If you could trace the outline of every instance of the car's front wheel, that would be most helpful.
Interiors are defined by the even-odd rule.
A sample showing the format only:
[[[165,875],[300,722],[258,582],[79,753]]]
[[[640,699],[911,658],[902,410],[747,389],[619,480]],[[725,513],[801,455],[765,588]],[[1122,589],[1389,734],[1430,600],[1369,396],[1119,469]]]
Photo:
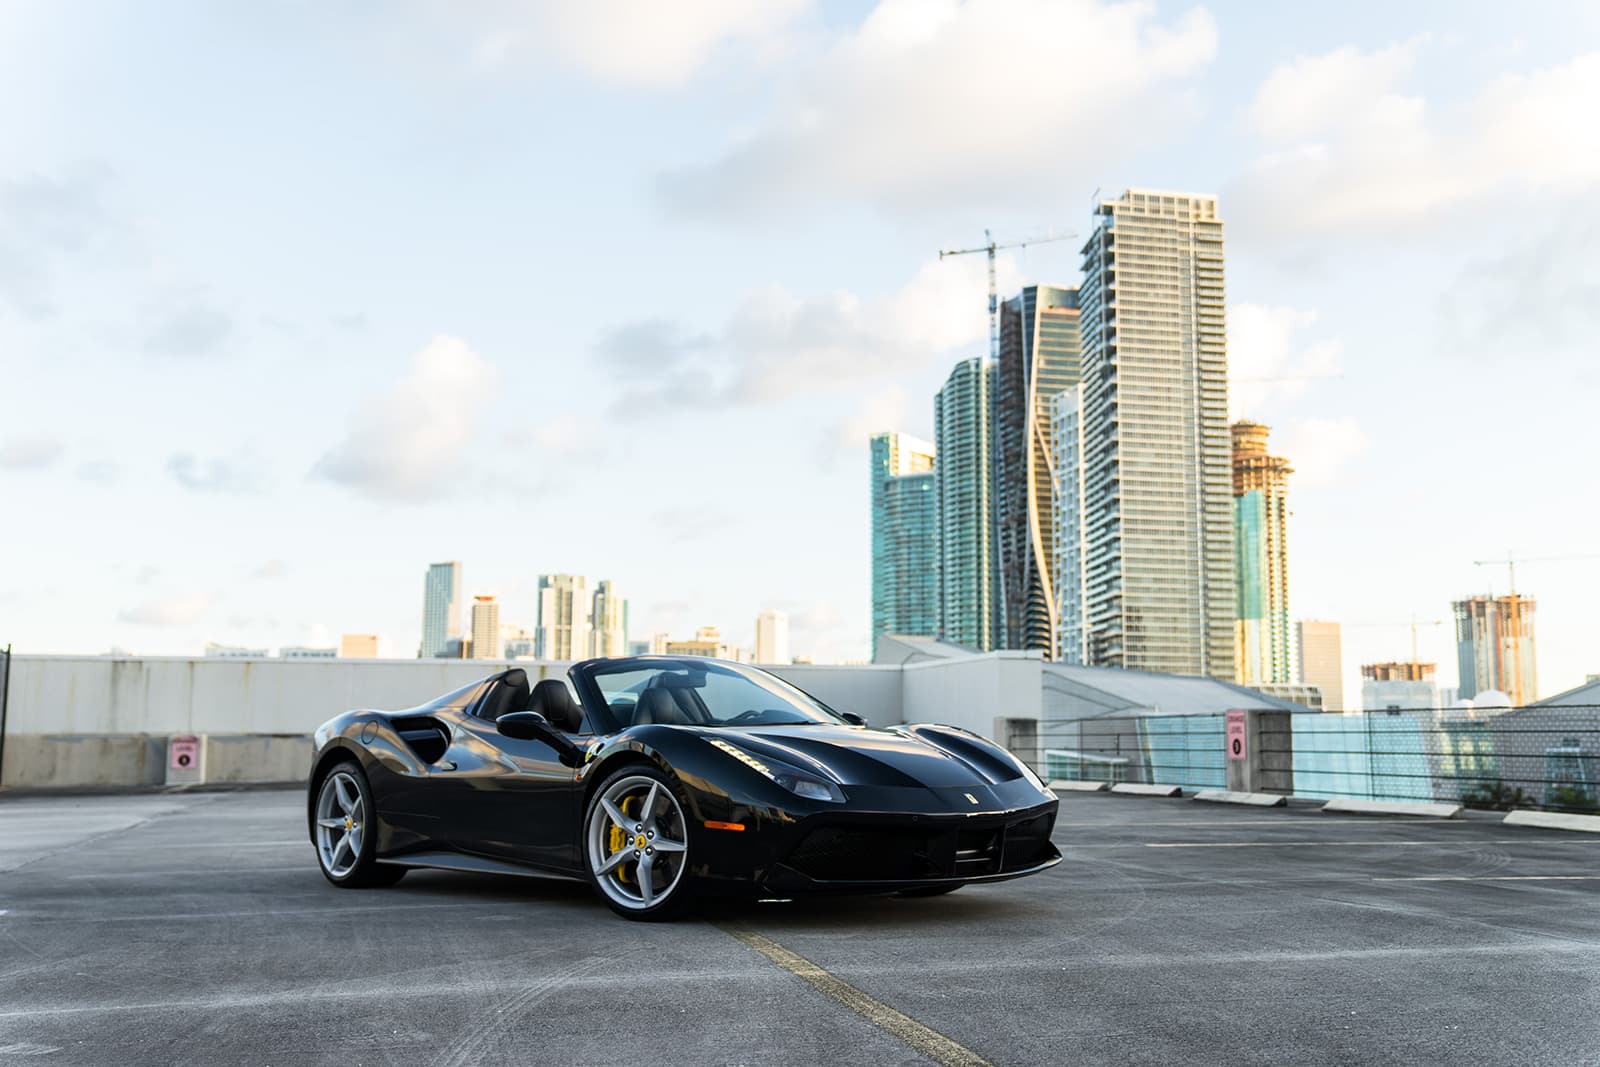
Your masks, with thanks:
[[[315,837],[320,867],[325,877],[335,885],[352,888],[387,886],[398,882],[407,871],[404,867],[379,864],[376,860],[376,832],[375,807],[365,775],[355,761],[344,761],[334,766],[320,784],[315,807]]]
[[[688,899],[689,826],[670,779],[653,767],[634,766],[623,768],[600,784],[593,795],[585,817],[584,856],[591,883],[610,907],[620,914],[633,919],[662,919],[679,912]]]

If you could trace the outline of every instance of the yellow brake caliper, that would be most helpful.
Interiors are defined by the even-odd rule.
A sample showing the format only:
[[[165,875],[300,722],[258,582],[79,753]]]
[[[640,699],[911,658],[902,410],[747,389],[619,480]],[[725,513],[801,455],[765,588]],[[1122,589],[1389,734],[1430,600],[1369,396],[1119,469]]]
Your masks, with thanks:
[[[632,836],[624,828],[613,824],[609,832],[608,843],[609,855],[614,855],[628,845]],[[622,812],[631,818],[634,814],[629,805],[637,806],[641,800],[636,796],[625,797],[620,806]],[[625,864],[616,868],[613,872],[619,881],[626,883],[630,882]]]

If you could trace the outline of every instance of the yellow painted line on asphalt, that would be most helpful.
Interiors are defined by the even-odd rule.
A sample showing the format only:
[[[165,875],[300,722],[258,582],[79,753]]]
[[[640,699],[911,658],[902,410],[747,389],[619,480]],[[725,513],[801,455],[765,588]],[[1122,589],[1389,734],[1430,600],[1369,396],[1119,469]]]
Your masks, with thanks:
[[[1508,839],[1469,840],[1465,842],[1440,839],[1428,840],[1391,840],[1375,839],[1352,841],[1326,841],[1312,840],[1290,841],[1202,842],[1144,842],[1142,847],[1159,848],[1261,848],[1284,847],[1353,847],[1376,848],[1417,846],[1430,847],[1459,848],[1463,845],[1495,845],[1526,844],[1529,838]],[[1079,845],[1074,844],[1073,849],[1122,846]],[[1600,844],[1600,841],[1580,843]]]
[[[1449,882],[1472,881],[1557,881],[1580,880],[1600,880],[1600,875],[1531,875],[1517,876],[1511,875],[1491,876],[1429,876],[1377,877],[1372,880],[1382,882]]]
[[[767,937],[742,927],[723,925],[724,931],[790,973],[800,978],[829,998],[853,1011],[930,1060],[945,1067],[990,1067],[989,1063],[975,1052],[874,998],[823,968]]]

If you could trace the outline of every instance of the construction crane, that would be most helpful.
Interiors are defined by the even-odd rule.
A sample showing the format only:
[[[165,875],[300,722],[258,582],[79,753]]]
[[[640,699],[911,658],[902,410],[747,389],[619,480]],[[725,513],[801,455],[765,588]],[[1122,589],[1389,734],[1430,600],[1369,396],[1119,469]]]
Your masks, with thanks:
[[[1418,638],[1418,631],[1420,627],[1429,626],[1440,626],[1444,625],[1445,620],[1418,620],[1414,615],[1408,622],[1359,622],[1345,623],[1344,625],[1357,628],[1366,627],[1388,627],[1409,626],[1411,631],[1412,664],[1419,662]]]
[[[978,247],[939,251],[940,261],[948,257],[982,252],[987,254],[988,274],[988,310],[990,321],[990,360],[998,360],[999,352],[998,300],[996,272],[996,252],[1001,249],[1022,248],[1029,245],[1055,242],[1074,238],[1077,234],[1069,233],[1052,234],[1032,239],[1001,244],[994,240],[990,231],[986,229],[984,233],[986,244]]]
[[[1600,559],[1600,554],[1583,554],[1537,557],[1517,557],[1509,550],[1505,558],[1499,559],[1473,561],[1475,566],[1506,566],[1508,570],[1509,595],[1516,596],[1515,577],[1515,568],[1518,563],[1562,562]]]
[[[1511,647],[1511,661],[1514,668],[1513,697],[1520,701],[1523,696],[1522,662],[1520,652],[1520,640],[1524,619],[1521,599],[1516,592],[1515,579],[1515,567],[1519,563],[1561,562],[1600,559],[1600,554],[1582,554],[1536,557],[1517,557],[1509,550],[1503,559],[1473,561],[1474,566],[1506,566],[1508,573],[1508,598],[1511,602],[1514,616],[1510,621],[1509,632]],[[1502,683],[1505,678],[1503,664],[1499,664],[1499,672]],[[1501,656],[1498,647],[1495,652],[1497,664]]]

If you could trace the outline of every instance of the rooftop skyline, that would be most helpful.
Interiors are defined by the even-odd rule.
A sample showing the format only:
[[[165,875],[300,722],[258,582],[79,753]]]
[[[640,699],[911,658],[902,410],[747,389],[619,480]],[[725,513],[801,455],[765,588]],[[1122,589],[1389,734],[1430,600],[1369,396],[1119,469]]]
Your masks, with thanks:
[[[0,638],[26,651],[192,653],[206,643],[327,646],[343,632],[381,633],[388,648],[420,643],[417,570],[431,560],[466,560],[463,594],[499,593],[504,619],[532,620],[537,572],[606,573],[633,597],[633,633],[684,632],[771,606],[790,615],[794,647],[828,660],[865,659],[869,628],[867,494],[858,459],[870,433],[894,429],[932,438],[931,399],[956,361],[988,350],[983,257],[937,261],[938,248],[1089,229],[1094,196],[1132,185],[1216,193],[1227,218],[1230,414],[1273,426],[1274,450],[1294,463],[1294,617],[1360,621],[1442,617],[1453,600],[1506,587],[1471,563],[1505,551],[1559,557],[1587,549],[1600,507],[1571,474],[1600,385],[1593,362],[1598,139],[1586,105],[1600,93],[1594,6],[1549,4],[1535,20],[1487,3],[1358,4],[1290,12],[1248,4],[967,3],[924,9],[794,2],[676,11],[645,4],[625,19],[598,3],[558,21],[537,8],[343,10],[13,3],[0,12],[0,113],[10,149],[0,165],[0,377],[13,401],[0,428],[0,493],[8,516],[0,576]],[[1519,566],[1518,588],[1539,599],[1539,692],[1556,693],[1600,670],[1600,562]],[[1000,253],[1001,297],[1029,283],[1074,284],[1079,241]],[[1406,658],[1408,630],[1346,628],[1348,663]],[[1454,682],[1453,634],[1430,627],[1418,652]],[[708,492],[684,492],[688,466],[711,472]],[[1515,449],[1491,431],[1507,415],[1518,424]],[[631,489],[619,522],[615,486]]]

